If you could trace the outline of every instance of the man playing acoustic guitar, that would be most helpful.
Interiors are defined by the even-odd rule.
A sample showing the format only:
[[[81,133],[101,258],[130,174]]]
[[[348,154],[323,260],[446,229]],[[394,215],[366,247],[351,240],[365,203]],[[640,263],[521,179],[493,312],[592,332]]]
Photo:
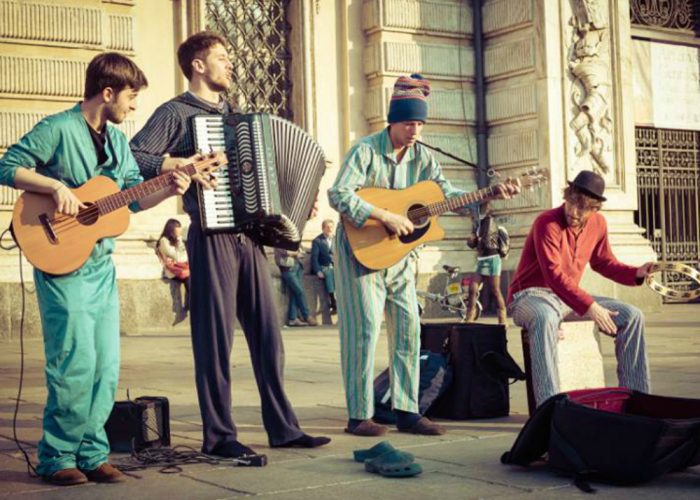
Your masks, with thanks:
[[[349,418],[346,432],[361,436],[376,436],[386,433],[387,427],[374,423],[373,382],[374,352],[383,314],[386,318],[390,349],[390,368],[392,403],[398,417],[397,426],[399,431],[430,435],[444,434],[444,429],[418,413],[419,338],[420,328],[413,269],[413,251],[386,269],[372,270],[360,264],[353,254],[344,227],[340,224],[336,234],[336,282],[344,284],[337,289],[338,324],[340,332],[342,365]],[[364,200],[355,192],[361,188],[374,187],[396,189],[405,189],[421,181],[431,180],[438,184],[446,196],[463,194],[444,178],[440,166],[428,150],[416,142],[427,119],[428,108],[426,98],[430,92],[430,84],[419,75],[399,78],[395,84],[388,115],[389,128],[360,140],[348,153],[333,186],[328,191],[330,203],[342,216],[345,223],[361,228],[372,218],[382,223],[389,232],[399,236],[410,235],[414,230],[414,224],[406,216],[388,211]],[[509,198],[521,190],[517,181],[497,185],[492,192],[499,198]]]
[[[112,410],[119,371],[119,303],[114,266],[111,256],[114,246],[114,238],[103,238],[97,242],[88,260],[74,272],[63,275],[52,275],[35,268],[34,278],[42,325],[46,359],[45,371],[48,396],[43,421],[43,435],[38,446],[39,463],[37,470],[44,480],[57,485],[71,485],[88,482],[118,482],[125,476],[107,462],[110,449],[104,426]],[[52,197],[61,216],[55,217],[56,227],[80,223],[73,217],[86,207],[70,188],[77,188],[98,175],[110,177],[122,189],[131,187],[143,181],[123,133],[107,122],[120,123],[135,109],[138,92],[148,84],[145,76],[133,62],[118,53],[104,53],[95,57],[87,68],[84,101],[65,111],[45,118],[8,150],[0,162],[0,184]],[[132,210],[150,208],[169,196],[184,193],[190,184],[189,177],[177,172],[171,185],[131,206]],[[69,238],[70,232],[64,231],[61,238]]]

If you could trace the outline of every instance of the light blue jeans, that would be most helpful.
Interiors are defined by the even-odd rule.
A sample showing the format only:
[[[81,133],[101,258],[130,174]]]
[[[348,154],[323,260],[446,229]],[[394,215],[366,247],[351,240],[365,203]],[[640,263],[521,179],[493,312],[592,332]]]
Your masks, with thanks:
[[[557,343],[560,324],[564,319],[571,320],[584,319],[573,312],[551,289],[532,287],[516,293],[508,309],[515,324],[526,329],[529,335],[532,378],[534,394],[538,406],[552,396],[559,393],[559,381],[557,369]],[[643,313],[637,308],[614,299],[594,296],[594,300],[605,308],[620,313],[612,318],[618,329],[614,340],[618,380],[620,386],[648,393],[651,389],[648,362],[645,346]]]

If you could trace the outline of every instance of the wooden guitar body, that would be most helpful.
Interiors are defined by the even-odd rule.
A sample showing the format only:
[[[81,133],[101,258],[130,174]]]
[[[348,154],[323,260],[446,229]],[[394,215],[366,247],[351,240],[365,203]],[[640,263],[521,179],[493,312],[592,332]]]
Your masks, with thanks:
[[[51,195],[25,192],[20,196],[14,207],[12,221],[12,229],[14,237],[29,262],[35,267],[45,272],[58,275],[70,273],[79,268],[89,257],[97,241],[103,238],[117,236],[125,232],[129,224],[130,213],[126,205],[101,216],[93,202],[120,191],[117,185],[110,177],[96,176],[78,188],[72,190],[76,197],[89,207],[73,217],[56,213],[56,205]]]
[[[400,237],[389,232],[385,225],[374,219],[368,219],[362,228],[357,228],[350,222],[344,219],[343,225],[355,258],[364,266],[373,270],[385,269],[397,263],[417,246],[428,242],[441,240],[444,236],[444,231],[437,221],[437,215],[414,221],[415,230],[412,234]],[[379,188],[366,188],[359,190],[356,194],[374,206],[408,217],[408,211],[445,200],[445,196],[438,184],[432,181],[422,181],[406,189],[398,190]]]

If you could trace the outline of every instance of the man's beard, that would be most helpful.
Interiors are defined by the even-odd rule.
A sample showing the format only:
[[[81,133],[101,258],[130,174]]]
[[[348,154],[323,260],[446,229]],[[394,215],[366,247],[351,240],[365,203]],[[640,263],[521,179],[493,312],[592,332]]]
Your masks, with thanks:
[[[210,89],[217,92],[226,92],[229,88],[230,84],[228,83],[225,85],[218,82],[214,80],[207,76],[206,79],[207,84]],[[227,82],[229,82],[228,79]]]

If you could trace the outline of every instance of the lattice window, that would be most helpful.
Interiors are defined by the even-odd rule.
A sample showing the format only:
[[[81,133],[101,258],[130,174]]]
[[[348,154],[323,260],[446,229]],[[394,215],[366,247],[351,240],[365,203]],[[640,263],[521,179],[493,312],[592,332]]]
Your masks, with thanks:
[[[233,84],[230,97],[244,112],[266,112],[292,119],[290,70],[291,56],[289,45],[290,26],[286,18],[286,11],[290,0],[206,0],[206,20],[207,28],[224,36],[229,41],[233,68]]]
[[[630,15],[632,24],[652,27],[672,29],[683,31],[693,31],[698,32],[699,28],[698,24],[700,20],[698,16],[700,8],[696,0],[630,0]]]
[[[636,157],[639,207],[635,215],[635,222],[645,229],[646,235],[661,260],[684,263],[700,269],[700,131],[661,129],[646,127],[636,127]],[[663,282],[681,291],[695,287],[685,276],[677,273],[664,273]]]

